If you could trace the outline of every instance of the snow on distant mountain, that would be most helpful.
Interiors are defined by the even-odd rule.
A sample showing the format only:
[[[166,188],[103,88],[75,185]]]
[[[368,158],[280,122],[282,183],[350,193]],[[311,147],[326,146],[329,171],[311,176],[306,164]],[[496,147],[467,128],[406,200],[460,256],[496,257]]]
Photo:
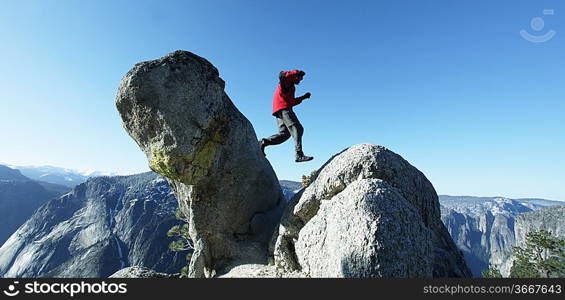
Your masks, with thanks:
[[[50,183],[64,185],[68,187],[73,187],[81,183],[85,182],[88,178],[100,176],[110,176],[117,175],[117,173],[107,173],[90,170],[78,170],[49,166],[21,166],[7,165],[10,167],[18,170],[25,176],[31,179],[38,180]]]

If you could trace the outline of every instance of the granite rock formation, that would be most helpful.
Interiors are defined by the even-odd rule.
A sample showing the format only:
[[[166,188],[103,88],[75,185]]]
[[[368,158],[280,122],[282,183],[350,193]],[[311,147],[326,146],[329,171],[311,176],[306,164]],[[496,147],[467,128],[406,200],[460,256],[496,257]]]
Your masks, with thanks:
[[[268,241],[280,218],[285,201],[275,173],[257,146],[257,137],[251,124],[238,110],[224,91],[225,84],[215,67],[205,59],[186,51],[177,51],[159,59],[140,63],[134,66],[121,81],[116,98],[116,106],[122,118],[124,127],[146,155],[151,169],[167,177],[173,188],[180,207],[188,221],[191,239],[194,243],[194,251],[189,270],[191,277],[211,277],[232,263],[266,263]]]
[[[460,253],[440,219],[438,197],[432,185],[422,173],[397,154],[381,146],[369,144],[360,144],[351,147],[330,159],[318,172],[313,182],[293,198],[284,213],[273,250],[276,267],[288,271],[300,270],[309,276],[362,277],[368,276],[393,277],[469,277],[470,273]],[[332,257],[327,264],[321,262],[322,257]]]

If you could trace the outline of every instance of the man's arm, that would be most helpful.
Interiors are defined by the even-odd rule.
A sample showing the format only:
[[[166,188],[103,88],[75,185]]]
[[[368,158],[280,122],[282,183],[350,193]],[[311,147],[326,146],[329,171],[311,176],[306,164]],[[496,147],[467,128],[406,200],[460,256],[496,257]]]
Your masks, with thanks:
[[[311,97],[311,93],[309,92],[305,93],[304,95],[297,98],[295,98],[299,104],[301,102],[305,99],[307,99]]]
[[[284,92],[286,92],[288,90],[289,86],[288,82],[286,78],[286,71],[281,71],[279,74],[279,84],[280,84],[283,91]]]

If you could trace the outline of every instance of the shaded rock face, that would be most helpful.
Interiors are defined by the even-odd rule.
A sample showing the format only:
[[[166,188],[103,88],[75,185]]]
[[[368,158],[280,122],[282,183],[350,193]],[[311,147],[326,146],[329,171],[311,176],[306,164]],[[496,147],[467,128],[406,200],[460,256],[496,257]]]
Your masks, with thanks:
[[[172,226],[182,224],[175,217],[177,202],[166,180],[154,172],[129,176],[107,177],[97,177],[75,187],[71,192],[44,204],[12,235],[0,249],[0,276],[7,277],[106,277],[129,265],[145,266],[161,272],[178,272],[186,262],[186,253],[176,253],[169,250],[168,246],[171,241],[166,234]]]
[[[470,277],[470,271],[441,221],[437,194],[432,185],[423,174],[398,155],[383,147],[369,144],[361,144],[349,148],[329,160],[319,171],[314,181],[304,190],[296,194],[285,211],[272,249],[276,266],[288,272],[300,270],[308,276],[321,277],[329,276],[342,277]]]
[[[250,122],[238,111],[224,91],[224,83],[215,67],[205,59],[186,51],[177,51],[160,59],[137,64],[122,80],[116,98],[116,104],[123,121],[124,128],[146,154],[151,169],[167,177],[174,190],[182,211],[187,216],[191,237],[195,246],[189,272],[192,277],[209,277],[235,261],[243,263],[265,263],[267,259],[266,250],[269,238],[276,227],[285,201],[275,174],[270,165],[258,148],[257,138]]]

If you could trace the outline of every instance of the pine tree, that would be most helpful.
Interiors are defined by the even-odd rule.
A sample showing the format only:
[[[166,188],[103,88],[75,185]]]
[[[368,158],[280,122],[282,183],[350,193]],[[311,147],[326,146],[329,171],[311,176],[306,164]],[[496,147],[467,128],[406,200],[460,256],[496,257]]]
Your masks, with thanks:
[[[489,265],[489,268],[481,272],[482,276],[485,278],[502,278],[502,276],[499,270],[493,265]]]
[[[565,239],[552,236],[551,233],[545,230],[540,230],[527,233],[524,247],[514,247],[514,254],[515,260],[510,272],[510,277],[517,278],[537,278],[541,277],[545,278],[556,277],[560,278],[565,277]]]
[[[193,243],[189,235],[189,227],[187,223],[173,226],[167,233],[167,236],[173,238],[178,238],[169,244],[169,250],[178,252],[183,251],[189,251],[186,257],[187,261],[187,265],[181,269],[181,277],[188,277],[189,265],[192,257]],[[178,208],[175,215],[177,219],[178,219],[186,222],[186,218],[182,212]]]
[[[308,187],[314,180],[317,176],[317,170],[310,172],[310,175],[302,175],[302,187]]]

